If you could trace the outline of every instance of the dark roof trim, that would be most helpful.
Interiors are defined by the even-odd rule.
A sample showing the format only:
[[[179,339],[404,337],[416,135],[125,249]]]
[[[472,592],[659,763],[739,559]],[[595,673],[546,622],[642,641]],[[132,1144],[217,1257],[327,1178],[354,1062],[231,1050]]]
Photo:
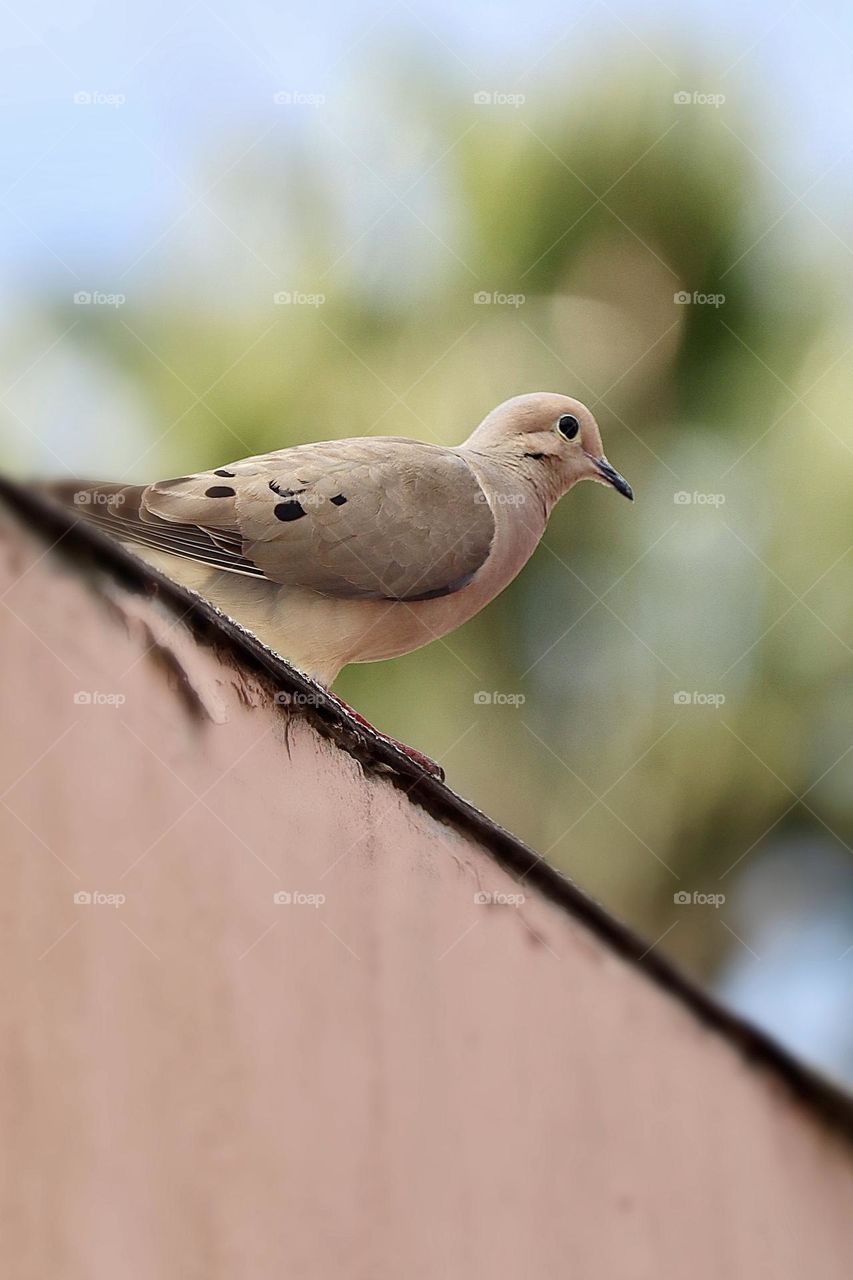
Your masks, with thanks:
[[[302,714],[370,771],[380,772],[435,818],[476,839],[504,869],[524,879],[557,906],[582,923],[610,949],[689,1009],[706,1026],[724,1037],[752,1063],[770,1070],[813,1112],[853,1142],[853,1097],[802,1063],[763,1032],[723,1007],[668,960],[535,852],[388,743],[375,736],[348,715],[315,684],[215,608],[133,556],[118,543],[43,496],[0,475],[0,497],[32,529],[85,573],[106,572],[130,592],[163,600],[176,608],[199,642],[230,651],[242,669],[274,686],[274,690],[309,696],[282,708],[285,715]]]

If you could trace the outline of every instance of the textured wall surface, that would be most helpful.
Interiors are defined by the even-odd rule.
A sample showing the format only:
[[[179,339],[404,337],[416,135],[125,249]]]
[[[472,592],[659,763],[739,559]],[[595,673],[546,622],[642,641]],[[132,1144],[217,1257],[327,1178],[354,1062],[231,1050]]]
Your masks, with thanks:
[[[360,765],[213,649],[198,646],[167,608],[114,589],[99,597],[70,565],[5,520],[0,548],[0,706],[0,914],[5,995],[0,1008],[3,1273],[17,1280],[150,1280],[154,1277],[349,1280],[561,1277],[847,1279],[853,1250],[853,1163],[850,1144],[763,1070],[569,915],[505,873],[477,842],[431,816],[385,779],[363,775]]]

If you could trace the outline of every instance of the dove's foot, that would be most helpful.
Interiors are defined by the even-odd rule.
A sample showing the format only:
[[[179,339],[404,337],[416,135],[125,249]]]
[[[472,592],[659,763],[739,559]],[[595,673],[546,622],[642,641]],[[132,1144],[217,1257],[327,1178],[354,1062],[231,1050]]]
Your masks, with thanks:
[[[426,772],[443,782],[445,778],[445,772],[441,765],[416,749],[409,746],[385,734],[379,733],[378,736],[395,747],[406,755],[421,767]]]
[[[444,781],[445,775],[443,768],[436,762],[416,749],[407,745],[380,731],[357,711],[343,700],[333,694],[329,694],[347,713],[351,717],[369,730],[374,735],[383,741],[393,746],[411,759],[426,772],[435,777],[440,781]]]

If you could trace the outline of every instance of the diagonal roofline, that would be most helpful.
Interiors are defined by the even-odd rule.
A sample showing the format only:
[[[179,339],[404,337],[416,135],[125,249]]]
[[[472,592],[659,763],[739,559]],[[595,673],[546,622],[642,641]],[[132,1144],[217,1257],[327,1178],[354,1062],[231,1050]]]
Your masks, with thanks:
[[[126,550],[123,546],[44,495],[0,475],[0,500],[47,545],[47,552],[71,561],[96,591],[98,575],[107,575],[131,593],[160,600],[177,612],[200,644],[230,651],[241,667],[276,691],[298,695],[281,713],[304,716],[326,737],[353,756],[367,772],[381,774],[432,817],[475,839],[502,868],[519,877],[564,913],[586,926],[605,946],[690,1011],[706,1027],[727,1040],[749,1063],[767,1069],[812,1113],[853,1144],[853,1097],[779,1045],[773,1038],[723,1006],[668,959],[533,850],[390,744],[359,723],[320,687],[203,599],[176,583]]]

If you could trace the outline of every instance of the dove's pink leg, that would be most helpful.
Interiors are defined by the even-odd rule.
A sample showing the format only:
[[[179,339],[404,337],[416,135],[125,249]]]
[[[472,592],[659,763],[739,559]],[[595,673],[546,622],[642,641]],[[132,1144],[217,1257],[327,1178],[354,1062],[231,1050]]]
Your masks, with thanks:
[[[335,694],[328,693],[355,721],[367,728],[379,738],[392,745],[411,759],[427,772],[442,781],[444,780],[444,770],[439,764],[417,750],[385,734],[379,730],[357,711]]]

